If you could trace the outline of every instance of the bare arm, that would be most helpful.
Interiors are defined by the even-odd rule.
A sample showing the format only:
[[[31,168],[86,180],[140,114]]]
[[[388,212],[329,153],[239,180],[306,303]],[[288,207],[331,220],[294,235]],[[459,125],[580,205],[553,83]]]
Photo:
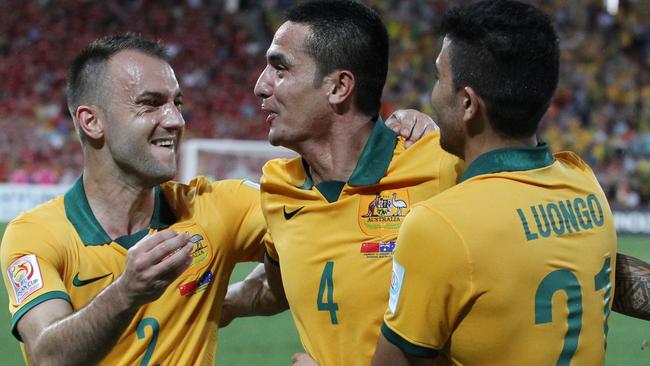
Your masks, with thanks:
[[[125,271],[118,279],[99,294],[85,307],[75,312],[69,303],[60,299],[46,301],[29,310],[18,322],[17,329],[25,344],[29,355],[35,365],[86,365],[98,363],[110,352],[141,306],[157,299],[172,281],[176,279],[190,264],[192,244],[187,234],[179,235],[171,231],[163,231],[143,239],[129,250]]]
[[[379,339],[372,362],[372,366],[380,366],[384,365],[397,366],[426,366],[431,365],[433,359],[412,357],[404,352],[398,347],[389,341],[380,333]]]
[[[631,256],[617,253],[615,280],[615,291],[612,309],[615,311],[628,316],[646,320],[650,320],[650,264]]]
[[[264,264],[260,264],[254,268],[248,276],[242,281],[236,283],[229,286],[223,306],[220,327],[225,327],[234,319],[239,317],[258,316],[268,316],[277,314],[289,308],[284,291],[279,266],[273,262],[265,255]]]

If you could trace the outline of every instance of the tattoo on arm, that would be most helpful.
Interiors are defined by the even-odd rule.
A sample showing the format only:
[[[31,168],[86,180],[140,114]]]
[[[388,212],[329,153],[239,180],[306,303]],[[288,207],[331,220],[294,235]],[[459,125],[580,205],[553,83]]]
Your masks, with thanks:
[[[631,256],[617,253],[617,257],[615,279],[615,294],[612,309],[615,311],[628,316],[646,320],[650,320],[650,264]]]

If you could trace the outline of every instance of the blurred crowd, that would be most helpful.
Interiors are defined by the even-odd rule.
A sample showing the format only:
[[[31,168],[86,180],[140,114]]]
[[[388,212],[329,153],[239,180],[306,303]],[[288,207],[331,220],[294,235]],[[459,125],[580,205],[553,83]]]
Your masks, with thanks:
[[[82,163],[81,150],[65,105],[64,80],[68,65],[77,52],[94,39],[104,35],[132,31],[165,42],[185,96],[183,111],[187,125],[186,137],[249,139],[265,139],[267,130],[252,88],[265,62],[264,53],[282,19],[282,11],[296,2],[289,0],[154,1],[148,0],[57,0],[14,1],[0,1],[0,115],[0,182],[51,184],[73,182],[79,174]],[[574,150],[593,167],[613,206],[619,208],[650,207],[650,0],[620,0],[617,12],[607,11],[604,0],[531,0],[553,17],[561,38],[562,54],[560,84],[540,133],[555,150]],[[435,31],[441,15],[449,6],[463,1],[421,0],[403,1],[367,0],[384,15],[391,40],[391,61],[381,114],[387,116],[396,108],[415,108],[429,113],[432,68],[439,46],[439,36]]]

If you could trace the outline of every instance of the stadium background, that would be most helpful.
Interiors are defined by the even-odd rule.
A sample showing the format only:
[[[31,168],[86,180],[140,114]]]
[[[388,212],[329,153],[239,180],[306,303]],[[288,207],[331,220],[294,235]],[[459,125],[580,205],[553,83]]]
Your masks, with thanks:
[[[66,66],[80,49],[99,36],[131,30],[167,43],[173,64],[185,95],[184,115],[187,123],[186,138],[266,139],[266,131],[252,87],[265,62],[264,52],[281,20],[282,11],[295,1],[287,0],[162,1],[90,0],[34,1],[0,0],[0,191],[0,213],[9,212],[16,199],[42,201],[51,185],[66,187],[80,174],[81,154],[65,104],[63,89]],[[607,11],[604,0],[530,0],[553,17],[562,40],[561,81],[540,133],[555,150],[576,150],[594,169],[612,205],[620,215],[633,214],[620,224],[628,231],[650,233],[650,65],[650,0],[621,0],[616,13]],[[430,113],[431,67],[435,58],[438,35],[433,30],[447,6],[463,1],[405,1],[369,0],[384,16],[391,39],[391,64],[383,99],[382,116],[398,108],[416,108]],[[288,313],[278,317],[239,319],[219,333],[219,365],[284,365],[300,347]],[[606,365],[650,365],[650,323],[612,314]],[[0,364],[22,365],[16,341],[9,335],[9,312],[0,309]],[[620,251],[650,261],[650,238],[642,235],[621,235]],[[228,176],[243,169],[237,165],[215,176]],[[242,277],[251,266],[239,266],[233,278]],[[0,306],[6,309],[6,293],[0,291]],[[5,223],[0,223],[1,236]]]

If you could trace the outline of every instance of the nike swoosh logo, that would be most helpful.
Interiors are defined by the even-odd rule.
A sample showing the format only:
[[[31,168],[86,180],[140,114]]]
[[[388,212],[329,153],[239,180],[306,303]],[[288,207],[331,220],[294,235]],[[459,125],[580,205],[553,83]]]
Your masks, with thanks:
[[[288,220],[292,218],[294,216],[306,206],[304,206],[300,207],[292,211],[288,212],[286,210],[286,206],[284,206],[283,211],[285,219]]]
[[[80,280],[78,277],[78,272],[73,279],[73,285],[76,287],[81,287],[87,285],[96,281],[112,275],[112,273],[109,273],[105,275],[96,277],[94,278],[84,280]]]

